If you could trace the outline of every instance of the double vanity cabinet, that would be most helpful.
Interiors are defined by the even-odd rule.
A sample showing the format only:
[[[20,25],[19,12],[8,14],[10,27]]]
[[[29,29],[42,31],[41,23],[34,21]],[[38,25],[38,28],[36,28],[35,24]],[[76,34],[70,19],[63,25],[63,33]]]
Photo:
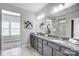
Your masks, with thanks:
[[[58,41],[58,37],[46,37],[42,35],[37,35],[37,34],[34,34],[32,33],[30,34],[30,43],[33,48],[40,53],[40,55],[43,55],[43,56],[75,56],[75,55],[78,56],[79,55],[79,51],[74,49],[75,49],[79,48],[79,47],[76,46],[75,49],[73,48],[73,44],[70,43],[67,43],[67,47],[66,44],[64,43],[64,41],[62,42],[60,40]],[[57,40],[57,41],[56,40]],[[71,44],[71,45],[70,44]],[[70,47],[71,46],[71,47]]]

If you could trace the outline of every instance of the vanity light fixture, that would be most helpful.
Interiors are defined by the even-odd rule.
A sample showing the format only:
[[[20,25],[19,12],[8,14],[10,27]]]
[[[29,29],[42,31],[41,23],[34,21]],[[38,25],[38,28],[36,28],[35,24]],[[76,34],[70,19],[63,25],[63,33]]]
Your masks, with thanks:
[[[37,19],[41,19],[45,17],[45,15],[43,14],[39,16],[38,15]]]
[[[58,8],[56,7],[55,6],[53,12],[56,13],[54,12],[58,12]]]
[[[58,8],[60,9],[58,10],[62,10],[64,7],[63,3],[62,5],[61,3]]]
[[[71,4],[72,3],[64,3],[64,6],[67,6]]]
[[[68,6],[76,4],[77,3],[64,3],[64,6]]]
[[[71,6],[77,4],[75,3],[65,3],[64,5],[64,9],[69,8]]]
[[[55,13],[62,10],[67,8],[71,6],[77,4],[75,3],[63,3],[65,4],[61,4],[53,8],[53,13]]]
[[[63,9],[64,5],[62,4],[59,5],[55,7],[54,7],[53,11],[54,13],[59,11]]]

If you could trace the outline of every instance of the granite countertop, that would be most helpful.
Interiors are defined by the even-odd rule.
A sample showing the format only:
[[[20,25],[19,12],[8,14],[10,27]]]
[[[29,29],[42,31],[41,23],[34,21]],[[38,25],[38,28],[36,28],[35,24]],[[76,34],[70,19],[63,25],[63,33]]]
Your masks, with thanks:
[[[52,37],[54,36],[51,37],[42,35],[34,34],[32,35],[35,35],[37,37],[42,38],[40,39],[46,40],[53,43],[66,47],[74,51],[79,52],[79,45],[74,44],[70,42],[67,40],[60,39],[57,37]]]

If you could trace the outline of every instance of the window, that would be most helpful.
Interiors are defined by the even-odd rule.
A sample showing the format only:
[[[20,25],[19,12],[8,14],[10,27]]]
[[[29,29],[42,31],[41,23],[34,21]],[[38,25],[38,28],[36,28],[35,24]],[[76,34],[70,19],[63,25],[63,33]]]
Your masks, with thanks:
[[[2,24],[2,35],[5,35],[3,36],[8,35],[9,35],[9,22],[5,21],[3,21]]]
[[[11,35],[19,35],[20,33],[20,23],[18,22],[11,22]]]
[[[20,23],[18,22],[14,22],[2,21],[2,34],[3,36],[14,35],[20,35]]]

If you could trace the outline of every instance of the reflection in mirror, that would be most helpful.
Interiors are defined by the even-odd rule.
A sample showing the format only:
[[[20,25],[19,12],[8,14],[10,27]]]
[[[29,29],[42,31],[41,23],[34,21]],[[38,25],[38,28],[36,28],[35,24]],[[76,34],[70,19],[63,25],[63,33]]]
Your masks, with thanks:
[[[59,33],[59,37],[66,37],[66,18],[61,18],[63,19],[58,19],[58,23]]]
[[[52,18],[48,17],[44,17],[46,18],[38,19],[37,20],[37,32],[44,33],[42,34],[47,34],[48,36],[48,34],[52,35]],[[55,32],[55,29],[54,30]]]
[[[45,21],[40,24],[40,29],[46,33],[43,34],[51,34],[51,30],[52,20],[46,19]]]
[[[79,39],[79,18],[75,18],[74,21],[74,32],[73,36],[75,39]]]

